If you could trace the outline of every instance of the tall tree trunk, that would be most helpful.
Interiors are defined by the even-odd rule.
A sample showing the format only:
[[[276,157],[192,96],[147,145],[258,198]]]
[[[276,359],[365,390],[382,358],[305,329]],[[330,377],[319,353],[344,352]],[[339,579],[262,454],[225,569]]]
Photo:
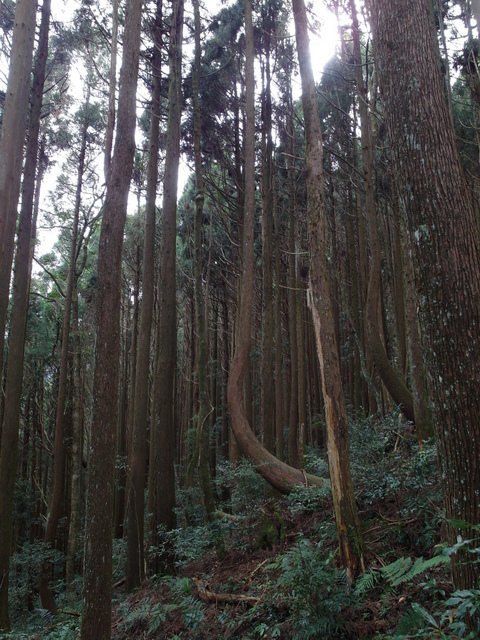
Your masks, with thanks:
[[[130,327],[131,319],[130,306],[131,300],[128,286],[121,309],[120,334],[124,333],[123,341],[123,348],[120,360],[120,372],[118,414],[116,434],[116,457],[114,511],[114,539],[123,539],[124,531],[127,476],[126,470],[128,454],[127,435],[128,392],[129,380],[129,355],[131,351],[131,331]]]
[[[163,204],[162,238],[161,243],[161,276],[159,296],[160,310],[158,352],[156,376],[157,391],[154,424],[155,434],[154,438],[155,448],[153,460],[155,477],[153,485],[151,533],[153,545],[159,545],[158,529],[161,524],[169,531],[176,526],[175,505],[175,477],[174,468],[175,446],[174,395],[177,341],[176,312],[176,223],[178,172],[180,151],[181,75],[182,42],[184,5],[183,0],[174,0],[172,7],[172,14],[169,51],[169,66],[170,76],[168,97],[169,107],[167,134]],[[171,565],[172,559],[168,553],[166,558],[155,557],[154,567],[158,573],[162,564]]]
[[[404,267],[402,251],[402,238],[400,213],[398,205],[398,201],[394,194],[394,204],[392,209],[393,215],[393,258],[394,296],[395,310],[399,347],[399,369],[404,377],[406,376],[407,366],[407,339],[405,299],[404,272]]]
[[[273,261],[272,243],[273,239],[273,166],[271,79],[270,62],[270,33],[265,35],[268,39],[265,54],[266,85],[263,93],[262,170],[262,275],[263,297],[261,379],[261,426],[263,430],[263,444],[268,451],[273,452],[274,448],[274,434],[275,430],[274,413],[275,402],[273,350],[274,342],[273,275],[272,277]]]
[[[3,375],[4,342],[10,287],[10,280],[13,257],[19,195],[22,171],[23,151],[27,122],[34,42],[37,0],[19,0],[16,4],[8,80],[5,98],[0,136],[0,308],[0,380]]]
[[[407,232],[408,246],[412,254],[421,328],[441,470],[441,475],[447,518],[472,523],[480,522],[480,394],[480,342],[477,335],[480,322],[480,231],[471,196],[465,180],[445,97],[431,0],[409,0],[399,3],[388,0],[369,0],[368,5],[372,18],[379,83],[385,106],[385,120]],[[473,587],[478,583],[480,565],[468,561],[469,553],[459,554],[452,559],[455,585],[461,589]],[[459,530],[449,525],[449,539],[454,543]],[[467,530],[462,536],[475,535]]]
[[[39,131],[46,63],[48,54],[48,40],[50,17],[50,1],[44,0],[38,47],[35,64],[29,130],[18,235],[13,292],[13,302],[9,333],[9,356],[7,369],[4,426],[1,431],[0,466],[0,514],[0,583],[0,630],[8,630],[10,626],[8,603],[9,566],[13,531],[13,505],[19,430],[25,336],[34,242],[32,238],[32,229],[36,229],[36,217],[41,179],[37,181],[37,192],[34,207],[35,178],[37,162]],[[39,179],[44,174],[43,145],[41,145]],[[4,114],[3,129],[7,125]],[[3,354],[3,340],[1,345]]]
[[[115,106],[116,86],[117,64],[118,34],[118,0],[112,0],[112,27],[111,48],[109,78],[109,92],[108,115],[105,136],[104,167],[104,172],[105,182],[108,182],[111,160],[115,122]]]
[[[248,421],[243,402],[243,387],[245,372],[249,355],[252,314],[254,270],[254,206],[255,184],[255,161],[254,56],[252,13],[251,0],[245,0],[246,66],[246,118],[245,141],[245,191],[243,237],[241,304],[239,313],[237,342],[229,376],[227,392],[228,404],[233,432],[242,452],[256,464],[259,472],[273,487],[282,492],[289,492],[293,486],[305,483],[321,487],[322,480],[293,468],[281,462],[263,447],[254,434]]]
[[[296,236],[296,189],[294,155],[295,151],[294,144],[295,132],[293,122],[293,107],[291,95],[290,76],[288,76],[289,84],[289,107],[287,141],[288,197],[289,225],[288,294],[288,321],[290,352],[290,401],[288,443],[288,463],[298,469],[300,465],[298,447],[298,365],[296,307],[296,248],[295,244]]]
[[[37,4],[36,0],[18,0],[15,7],[15,13],[8,81],[5,95],[0,142],[0,262],[3,255],[5,245],[8,241],[7,230],[12,237],[15,231],[15,225],[8,224],[10,218],[16,219],[22,168],[23,147],[26,132],[35,31],[35,27]],[[2,274],[2,279],[7,274]]]
[[[280,234],[280,222],[275,188],[273,188],[274,222],[275,220],[275,304],[274,308],[275,318],[275,414],[276,456],[280,461],[284,461],[284,436],[283,431],[284,425],[283,402],[282,396],[283,392],[282,349],[282,342],[281,283]]]
[[[87,80],[87,93],[85,103],[85,110],[84,121],[82,125],[81,144],[79,158],[74,212],[67,279],[62,326],[62,337],[55,428],[53,474],[51,491],[44,540],[44,545],[47,553],[42,560],[39,578],[39,592],[43,608],[56,615],[57,607],[51,585],[53,578],[53,564],[51,555],[47,551],[54,548],[58,522],[60,517],[62,501],[64,496],[64,478],[65,458],[64,433],[67,390],[68,364],[72,300],[74,288],[79,219],[85,164],[85,157],[89,124],[88,115],[90,100],[90,87]]]
[[[160,113],[161,83],[162,0],[157,0],[155,20],[151,30],[154,47],[152,63],[152,73],[153,77],[151,113],[145,216],[143,278],[142,305],[138,343],[135,388],[133,430],[130,463],[130,473],[128,507],[126,578],[126,589],[128,593],[140,585],[144,576],[144,498],[147,458],[148,386],[151,329],[152,325],[154,296],[155,220],[155,203],[158,178],[159,129]]]
[[[70,516],[66,564],[66,579],[67,591],[73,603],[75,596],[73,585],[75,574],[75,556],[78,549],[82,509],[81,492],[83,427],[83,404],[84,400],[83,387],[81,342],[78,319],[78,292],[75,278],[75,285],[72,297],[72,329],[74,348],[73,383],[74,406],[73,411],[72,458],[70,498]]]
[[[414,423],[413,397],[404,380],[401,378],[389,360],[382,340],[379,319],[381,284],[381,269],[377,214],[375,198],[374,171],[371,125],[367,99],[367,93],[363,77],[360,43],[360,35],[355,0],[350,0],[355,67],[355,78],[357,89],[361,127],[362,164],[366,196],[366,204],[371,256],[371,266],[368,284],[366,306],[366,333],[368,348],[381,378],[392,398],[402,411],[408,420]]]
[[[302,85],[302,101],[305,125],[307,176],[307,210],[310,247],[310,280],[309,295],[316,336],[317,350],[321,372],[325,411],[329,467],[341,560],[347,571],[348,576],[352,581],[362,554],[363,544],[351,479],[348,440],[348,424],[335,335],[334,318],[330,293],[326,249],[326,222],[323,171],[323,151],[320,124],[317,108],[315,85],[310,59],[306,12],[303,0],[292,0],[297,48]]]
[[[350,306],[352,317],[353,339],[353,396],[351,400],[352,405],[355,415],[360,411],[361,403],[361,378],[360,355],[361,338],[360,325],[358,273],[355,245],[355,238],[354,219],[355,213],[353,207],[353,195],[351,189],[349,189],[349,199],[348,210],[346,214],[346,231],[349,291]]]
[[[416,434],[420,444],[433,436],[433,426],[431,410],[428,402],[427,380],[421,345],[421,337],[418,316],[418,305],[415,292],[415,282],[413,270],[412,258],[408,249],[406,249],[404,262],[405,270],[407,342],[410,365],[410,372],[415,418],[415,424]],[[404,246],[406,244],[404,234],[402,234]]]
[[[201,115],[199,99],[199,85],[201,54],[201,28],[199,0],[194,0],[195,48],[195,53],[192,86],[192,93],[194,124],[195,180],[196,186],[194,232],[194,265],[195,287],[195,302],[198,344],[198,362],[199,408],[198,415],[199,445],[199,479],[204,501],[207,517],[211,517],[215,510],[215,504],[210,480],[209,461],[210,436],[209,421],[211,410],[211,401],[208,395],[208,352],[203,284],[202,235],[203,220],[204,186],[202,160],[202,144]]]
[[[95,368],[94,372],[92,425],[90,437],[86,497],[83,607],[81,640],[109,640],[111,636],[112,548],[116,422],[118,414],[118,396],[119,388],[121,269],[123,237],[135,147],[136,99],[142,5],[141,0],[127,0],[123,55],[118,106],[118,115],[114,154],[109,175],[100,236],[97,277]]]
[[[304,462],[307,422],[306,390],[305,369],[305,350],[304,327],[304,290],[299,261],[300,247],[300,237],[298,237],[296,242],[297,246],[295,258],[296,258],[296,270],[295,295],[296,336],[297,340],[297,357],[298,363],[297,370],[298,392],[298,441],[297,445],[299,457],[299,467],[304,468]],[[300,229],[297,227],[297,235],[300,236]]]

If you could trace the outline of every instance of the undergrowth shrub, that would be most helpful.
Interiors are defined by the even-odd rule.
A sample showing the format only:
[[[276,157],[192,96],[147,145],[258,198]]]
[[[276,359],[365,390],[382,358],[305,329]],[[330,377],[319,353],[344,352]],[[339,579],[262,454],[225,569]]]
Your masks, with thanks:
[[[155,601],[150,597],[146,597],[139,602],[133,603],[126,601],[120,604],[119,609],[122,615],[121,623],[114,638],[124,638],[134,634],[138,638],[140,633],[146,638],[154,636],[159,630],[161,626],[172,621],[175,617],[179,616],[184,626],[191,632],[196,632],[203,623],[206,605],[192,596],[192,584],[187,578],[167,578],[162,581],[169,585],[172,602],[166,603]]]
[[[279,593],[278,597],[287,605],[294,620],[297,632],[296,638],[331,637],[343,628],[342,608],[348,604],[350,599],[347,590],[346,575],[344,571],[336,568],[333,564],[334,553],[325,554],[321,544],[314,545],[309,539],[301,538],[283,555],[277,558],[276,565],[280,572],[276,585]]]
[[[251,515],[255,513],[254,509],[271,498],[271,489],[269,485],[260,475],[256,470],[254,465],[243,457],[240,461],[234,464],[228,461],[224,461],[218,465],[216,477],[217,494],[221,495],[223,489],[228,489],[229,494],[229,498],[226,504],[220,506],[233,514]]]

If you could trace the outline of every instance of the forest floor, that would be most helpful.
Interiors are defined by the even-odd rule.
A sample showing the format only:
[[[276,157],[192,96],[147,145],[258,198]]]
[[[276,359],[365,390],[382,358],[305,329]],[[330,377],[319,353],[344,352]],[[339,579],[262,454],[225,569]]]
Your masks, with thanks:
[[[246,501],[234,509],[237,515],[209,525],[195,524],[184,527],[176,542],[180,558],[177,576],[145,582],[142,589],[127,598],[119,593],[113,619],[114,640],[152,638],[156,639],[189,638],[342,638],[346,639],[435,637],[460,638],[449,625],[454,622],[455,614],[446,604],[453,590],[449,569],[449,555],[443,554],[446,526],[442,511],[435,447],[427,445],[420,449],[406,426],[393,420],[383,426],[366,424],[363,431],[355,431],[352,440],[352,468],[365,545],[363,564],[355,585],[348,586],[338,559],[333,507],[327,490],[302,489],[287,498],[275,497],[246,464],[230,478],[231,502]],[[309,457],[311,469],[326,476],[326,462],[312,453]]]
[[[470,632],[465,625],[466,613],[480,607],[480,590],[454,592],[450,574],[450,554],[454,551],[448,548],[435,444],[419,446],[411,429],[395,414],[381,421],[367,420],[350,425],[350,453],[352,474],[364,539],[363,563],[353,585],[349,585],[338,559],[337,540],[325,454],[321,449],[306,452],[306,469],[326,479],[324,488],[300,487],[286,497],[275,495],[248,462],[218,464],[215,487],[223,516],[206,524],[199,489],[177,491],[177,529],[164,537],[165,546],[174,551],[175,565],[174,575],[154,576],[132,595],[124,594],[125,541],[114,541],[114,589],[112,631],[112,640],[299,638],[346,640],[432,638],[473,640],[480,637],[480,632]],[[75,604],[57,591],[60,607],[68,611],[52,621],[41,609],[25,616],[26,561],[19,553],[12,579],[12,593],[18,593],[18,605],[14,605],[16,631],[4,637],[22,640],[76,640],[79,636],[81,601],[81,577],[77,578],[77,596]]]

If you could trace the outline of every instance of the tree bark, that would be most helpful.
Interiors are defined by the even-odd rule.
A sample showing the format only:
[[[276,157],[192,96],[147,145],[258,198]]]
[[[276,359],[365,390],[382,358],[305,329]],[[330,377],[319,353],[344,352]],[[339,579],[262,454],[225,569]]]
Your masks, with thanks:
[[[296,309],[296,288],[297,284],[296,273],[295,245],[296,233],[296,189],[294,155],[295,151],[294,142],[295,131],[293,123],[293,106],[291,92],[290,76],[288,76],[289,88],[288,92],[289,96],[288,101],[289,105],[287,151],[288,191],[289,233],[288,282],[288,321],[290,352],[290,401],[288,443],[288,461],[291,466],[299,468],[300,464],[298,448],[298,363]]]
[[[471,196],[465,180],[445,97],[431,0],[409,0],[399,3],[388,0],[370,0],[368,4],[373,28],[379,83],[385,106],[385,122],[394,163],[403,216],[406,224],[408,246],[413,259],[420,322],[441,470],[441,475],[447,518],[472,523],[480,522],[480,467],[478,463],[480,456],[480,343],[477,336],[480,323],[480,231]],[[468,553],[453,558],[453,575],[456,586],[463,590],[477,585],[480,567],[478,563],[466,562]],[[449,528],[449,539],[453,544],[459,531],[452,524]],[[461,536],[474,537],[474,532],[461,531]]]
[[[163,203],[162,239],[161,244],[161,276],[159,296],[160,310],[158,352],[156,376],[157,391],[155,412],[154,437],[155,450],[153,460],[155,478],[153,484],[151,532],[153,546],[159,546],[159,536],[158,529],[161,524],[169,531],[176,526],[175,503],[175,474],[174,470],[175,448],[174,393],[177,340],[176,311],[176,223],[178,172],[180,151],[181,79],[181,66],[184,4],[182,0],[174,0],[172,7],[172,14],[169,51],[169,65],[170,75],[168,99],[169,105]],[[171,566],[173,559],[170,553],[161,558],[156,556],[152,567],[158,572],[162,566]]]
[[[145,214],[144,247],[142,305],[139,331],[135,386],[134,411],[129,483],[126,574],[126,591],[130,592],[141,584],[144,576],[144,496],[146,476],[147,456],[148,388],[151,329],[152,325],[154,296],[155,220],[155,204],[158,174],[159,131],[161,88],[161,53],[163,0],[157,0],[155,20],[151,30],[154,49],[152,64],[152,74],[153,78],[150,131]]]
[[[112,26],[111,49],[109,76],[109,92],[108,115],[105,136],[104,167],[104,172],[105,182],[108,182],[111,160],[115,122],[115,107],[117,64],[118,34],[118,0],[112,0]]]
[[[78,319],[78,292],[75,279],[75,285],[72,297],[72,329],[74,345],[73,386],[74,403],[73,414],[72,455],[70,501],[70,516],[66,563],[66,579],[67,591],[73,604],[75,598],[75,594],[73,586],[75,574],[75,557],[78,547],[81,524],[82,504],[82,473],[83,415],[84,399],[83,387],[81,343]]]
[[[35,32],[35,27],[37,4],[36,0],[18,0],[15,7],[15,13],[9,71],[3,113],[0,143],[0,262],[3,255],[5,245],[8,241],[7,231],[13,236],[16,226],[9,224],[9,219],[16,218],[22,168],[23,148],[26,130]],[[7,274],[2,274],[3,279]]]
[[[360,35],[357,14],[354,0],[350,0],[355,68],[355,78],[357,89],[361,127],[362,164],[366,196],[366,205],[371,255],[371,266],[368,284],[366,304],[366,334],[369,350],[379,374],[389,393],[409,421],[414,422],[413,397],[404,380],[400,377],[389,360],[381,336],[381,329],[379,323],[379,317],[381,282],[381,269],[377,214],[375,198],[374,165],[370,116],[368,111],[367,94],[363,77],[360,44]]]
[[[254,434],[247,418],[243,401],[243,386],[246,367],[249,355],[253,297],[254,245],[255,150],[254,67],[254,54],[252,12],[251,0],[245,0],[246,64],[246,118],[245,141],[245,191],[244,214],[242,272],[241,304],[239,313],[237,341],[228,381],[227,396],[232,429],[242,453],[256,464],[257,470],[273,487],[282,492],[288,492],[296,485],[305,484],[321,486],[322,480],[293,468],[281,462],[263,447]]]
[[[215,505],[209,471],[210,427],[209,419],[212,408],[208,393],[208,355],[203,280],[202,239],[204,192],[204,186],[202,160],[202,148],[201,114],[199,99],[199,85],[201,54],[201,31],[199,0],[194,0],[195,52],[192,86],[192,93],[194,125],[195,181],[196,187],[194,232],[194,255],[195,303],[198,343],[198,361],[197,365],[199,392],[198,428],[199,432],[199,479],[204,501],[207,517],[211,517],[215,510]]]
[[[36,213],[38,209],[38,199],[41,180],[37,180],[36,208],[34,204],[35,180],[37,162],[39,131],[46,63],[48,52],[48,40],[50,16],[50,1],[45,0],[42,9],[42,18],[39,36],[39,42],[35,64],[29,130],[18,235],[13,288],[13,302],[9,333],[9,356],[7,369],[4,426],[1,433],[0,466],[0,514],[0,580],[3,584],[0,588],[0,630],[8,630],[10,626],[8,603],[9,567],[13,530],[13,505],[19,430],[25,337],[34,242],[32,231],[36,226]],[[42,163],[39,170],[39,176],[43,176],[43,144],[40,156]],[[4,118],[3,127],[7,124]],[[1,329],[3,337],[4,325]],[[3,340],[1,345],[3,354]]]
[[[272,275],[273,261],[272,241],[273,237],[273,192],[272,121],[271,81],[270,62],[270,34],[266,34],[267,39],[267,46],[265,54],[266,82],[263,98],[262,166],[262,277],[263,297],[262,339],[261,378],[261,425],[263,432],[263,443],[266,449],[273,453],[275,425],[274,420],[274,371],[273,360],[274,334],[273,279]]]
[[[274,221],[275,223],[275,304],[274,308],[275,318],[275,414],[276,456],[280,461],[284,461],[284,437],[283,430],[284,426],[283,405],[283,382],[282,359],[282,325],[281,302],[281,270],[280,247],[280,222],[275,188],[273,188]]]
[[[56,413],[52,483],[44,540],[44,546],[47,551],[54,548],[58,523],[60,516],[64,492],[65,448],[64,443],[64,434],[67,391],[68,363],[71,321],[72,298],[74,290],[75,270],[77,258],[77,249],[78,231],[87,142],[87,136],[89,125],[90,88],[87,81],[87,93],[85,101],[84,121],[82,127],[74,212],[67,279],[62,326],[62,336]],[[57,608],[51,585],[53,578],[53,564],[51,556],[48,552],[41,562],[39,581],[39,591],[42,607],[56,616]]]
[[[335,333],[335,326],[330,292],[326,250],[326,220],[323,172],[323,149],[313,73],[310,59],[306,11],[303,0],[292,0],[298,57],[302,84],[302,101],[305,124],[307,176],[307,215],[310,246],[310,279],[309,296],[316,337],[317,351],[321,372],[326,424],[329,467],[341,560],[351,581],[356,571],[364,548],[351,480],[348,439],[348,424]]]
[[[108,181],[100,236],[97,274],[96,335],[92,422],[89,448],[86,496],[83,606],[81,640],[109,640],[111,636],[112,548],[116,422],[118,413],[120,341],[120,326],[121,270],[123,239],[135,147],[136,95],[140,42],[142,0],[127,0],[124,38],[123,63],[120,78],[117,127],[114,153]]]

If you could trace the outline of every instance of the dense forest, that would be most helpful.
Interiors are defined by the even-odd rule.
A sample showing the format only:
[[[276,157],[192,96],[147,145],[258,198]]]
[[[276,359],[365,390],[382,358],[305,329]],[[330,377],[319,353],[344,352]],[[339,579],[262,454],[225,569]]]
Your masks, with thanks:
[[[51,8],[50,0],[0,0],[0,160],[0,637],[99,640],[130,638],[480,638],[480,0],[318,0],[310,6],[302,0],[231,0],[215,6],[195,0],[88,0]],[[326,10],[335,16],[339,44],[321,74],[317,72]],[[181,190],[179,176],[190,174]]]

